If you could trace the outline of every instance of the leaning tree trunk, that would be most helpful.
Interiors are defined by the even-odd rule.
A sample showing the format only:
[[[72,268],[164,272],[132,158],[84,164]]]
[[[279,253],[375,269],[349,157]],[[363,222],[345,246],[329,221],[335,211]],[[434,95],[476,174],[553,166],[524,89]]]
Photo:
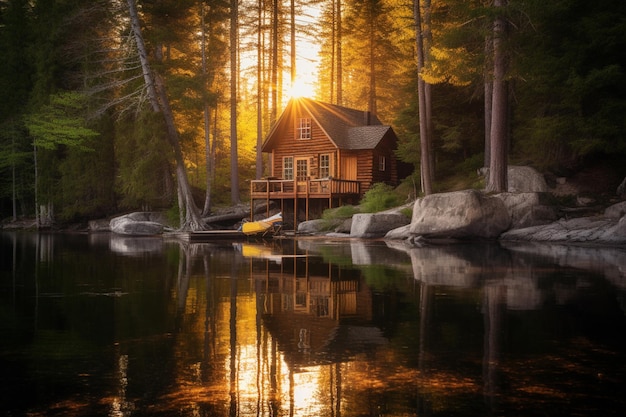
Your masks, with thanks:
[[[167,130],[166,134],[169,144],[172,146],[176,163],[176,171],[179,188],[184,206],[185,218],[181,220],[181,230],[198,230],[202,229],[203,225],[199,210],[194,202],[186,171],[178,134],[166,92],[164,82],[160,76],[152,71],[148,58],[147,52],[141,31],[138,15],[134,0],[127,0],[133,33],[136,42],[149,99],[154,112],[162,113]]]
[[[493,77],[491,126],[491,149],[488,181],[485,191],[492,192],[507,192],[507,169],[508,149],[507,145],[508,131],[508,91],[505,77],[507,65],[507,59],[505,51],[504,40],[506,29],[506,22],[503,16],[498,16],[494,22],[493,51],[493,60],[494,64]],[[506,6],[506,0],[495,0],[494,7],[502,7]]]
[[[162,112],[165,120],[167,131],[167,138],[173,150],[176,163],[176,171],[179,187],[184,205],[185,217],[183,221],[181,218],[181,229],[186,230],[201,230],[203,227],[203,222],[198,208],[194,200],[188,178],[181,147],[178,132],[176,128],[173,115],[165,89],[164,81],[159,74],[155,74],[155,80],[156,90],[159,95]]]

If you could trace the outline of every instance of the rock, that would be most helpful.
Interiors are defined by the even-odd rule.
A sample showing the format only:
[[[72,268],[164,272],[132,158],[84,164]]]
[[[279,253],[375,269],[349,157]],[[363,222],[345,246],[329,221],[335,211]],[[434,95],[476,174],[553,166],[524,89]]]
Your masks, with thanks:
[[[604,216],[608,218],[619,219],[626,215],[626,201],[625,201],[613,205],[605,209]]]
[[[549,203],[547,194],[543,193],[530,192],[528,193],[502,193],[495,196],[502,200],[508,211],[511,218],[511,228],[513,229],[534,226],[548,223],[557,220],[557,210]]]
[[[162,217],[159,213],[143,212],[136,212],[114,218],[109,223],[111,231],[118,234],[127,235],[154,235],[163,233],[164,228],[163,224],[154,220],[158,219],[162,219]]]
[[[105,219],[101,219],[99,220],[90,220],[88,223],[88,230],[91,232],[106,232],[110,231],[110,221]]]
[[[154,237],[148,237],[144,236],[140,237],[116,235],[111,235],[109,242],[109,246],[112,252],[133,256],[149,253],[159,253],[163,251],[164,242],[162,238],[158,236]]]
[[[548,192],[549,188],[543,175],[533,168],[526,166],[517,166],[509,165],[507,170],[508,192],[518,193],[541,192]],[[489,168],[483,167],[477,173],[488,178],[489,172]]]
[[[606,244],[621,244],[626,243],[626,218],[618,220],[602,217],[585,217],[568,220],[562,220],[545,225],[513,230],[503,233],[500,238],[501,240],[518,241],[566,242],[577,243]]]
[[[617,195],[623,198],[626,198],[626,178],[624,178],[624,179],[618,187],[616,191]]]
[[[334,230],[334,232],[339,233],[345,233],[349,234],[351,230],[352,224],[352,217],[349,218],[345,219],[344,219],[340,222]]]
[[[587,197],[579,196],[576,198],[576,202],[577,206],[582,207],[590,206],[591,205],[595,203],[595,200],[593,198]]]
[[[498,237],[502,232],[508,229],[511,223],[511,218],[503,202],[500,198],[489,196],[475,190],[462,191],[429,195],[415,201],[410,229],[412,235],[423,235],[429,237],[452,238],[486,238],[490,239]]]
[[[546,192],[550,191],[543,175],[533,168],[526,166],[509,166],[507,171],[508,179],[508,191],[511,192],[523,193],[536,192]]]
[[[299,223],[297,228],[297,232],[303,234],[314,234],[330,230],[333,228],[329,228],[329,222],[323,219],[315,219],[313,220],[304,221]]]
[[[389,231],[384,235],[385,239],[398,240],[403,240],[412,238],[413,236],[410,231],[411,225],[407,224],[393,229]]]
[[[359,238],[373,238],[385,236],[389,230],[409,224],[409,219],[404,215],[400,213],[390,212],[380,212],[378,213],[363,213],[355,214],[352,218],[352,223],[350,231],[350,237]]]
[[[297,229],[297,233],[302,234],[316,234],[332,232],[337,233],[349,233],[351,225],[351,218],[347,219],[315,219],[302,222],[299,223]]]

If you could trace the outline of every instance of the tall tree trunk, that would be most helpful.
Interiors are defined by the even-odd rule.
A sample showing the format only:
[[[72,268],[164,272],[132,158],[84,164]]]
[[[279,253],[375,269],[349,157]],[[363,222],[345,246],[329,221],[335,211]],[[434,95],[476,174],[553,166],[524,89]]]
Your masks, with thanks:
[[[230,154],[231,158],[230,165],[231,193],[231,202],[234,204],[240,204],[238,165],[238,151],[237,147],[238,143],[237,121],[238,83],[238,0],[231,0],[230,29],[230,74],[231,78],[230,93],[230,139],[231,149]]]
[[[492,59],[493,55],[493,37],[491,34],[485,37],[485,55],[484,76],[484,126],[485,130],[484,139],[484,167],[490,167],[491,151],[491,123],[492,115],[493,73],[493,63]]]
[[[263,0],[258,0],[257,31],[257,133],[256,156],[256,173],[255,178],[260,179],[263,174],[263,158],[262,154],[263,134],[263,111],[264,107],[263,92],[263,83],[264,79],[263,66],[264,57],[263,52],[264,51],[262,42],[263,38]]]
[[[296,44],[295,11],[295,0],[290,0],[290,78],[291,88],[293,88],[295,84],[296,80]]]
[[[202,212],[202,216],[207,216],[211,211],[211,196],[213,179],[212,174],[212,167],[215,161],[211,159],[210,124],[210,110],[208,101],[205,97],[203,104],[203,114],[205,153],[206,185],[205,199]],[[202,72],[206,83],[207,69],[206,44],[206,36],[204,0],[200,0],[201,28],[201,42],[202,64]]]
[[[422,76],[425,64],[424,37],[422,22],[421,4],[420,0],[414,0],[414,18],[415,24],[417,61],[418,81],[418,96],[420,136],[420,167],[422,188],[422,192],[426,195],[432,194],[432,176],[433,170],[431,166],[431,133],[429,129],[431,125],[428,108],[430,101],[428,96],[429,90]]]
[[[492,111],[491,124],[491,153],[489,169],[489,177],[486,188],[487,192],[507,192],[508,144],[508,92],[507,83],[505,79],[507,67],[507,58],[503,39],[506,35],[506,22],[504,16],[500,15],[494,20],[493,37],[493,60],[494,64],[493,71]],[[497,8],[503,8],[506,4],[506,0],[495,0],[493,5]]]
[[[132,30],[137,47],[144,79],[144,83],[148,92],[148,98],[154,112],[160,112],[160,108],[150,65],[148,59],[147,50],[143,38],[139,21],[139,19],[135,3],[135,0],[127,0]]]
[[[279,44],[279,0],[272,0],[272,18],[271,54],[271,87],[271,122],[272,124],[277,120],[278,114],[278,64],[280,51]]]
[[[375,29],[376,23],[375,21],[376,17],[372,15],[369,20],[370,21],[369,36],[369,70],[370,74],[369,85],[369,91],[368,110],[373,114],[377,114],[376,91],[376,76],[375,53]]]
[[[330,69],[329,86],[330,90],[329,103],[334,103],[335,79],[336,53],[336,23],[337,19],[336,17],[337,9],[335,2],[339,0],[331,0],[332,4],[332,10],[331,17],[332,21],[331,40],[331,58]]]
[[[425,83],[425,99],[426,119],[428,136],[429,164],[430,173],[429,176],[431,183],[431,189],[435,178],[435,154],[433,148],[433,138],[434,132],[432,108],[432,85],[428,83]],[[431,0],[424,0],[424,12],[422,18],[423,22],[422,31],[423,29],[424,53],[424,62],[425,64],[430,61],[430,51],[432,44],[432,26],[431,17],[432,15]]]
[[[18,217],[17,214],[17,199],[16,168],[16,163],[14,158],[10,158],[12,159],[11,164],[11,181],[12,187],[11,185],[12,191],[12,218],[13,222],[16,222]],[[11,135],[11,152],[14,153],[16,152],[15,135]]]
[[[337,67],[336,80],[336,104],[342,106],[342,88],[343,90],[342,79],[343,75],[342,72],[343,68],[342,67],[342,5],[341,0],[337,0],[336,20],[337,24],[336,38],[337,46],[336,45],[337,52],[337,56],[336,58],[337,62],[336,69]]]
[[[127,0],[133,33],[137,46],[149,99],[154,111],[162,114],[166,127],[167,139],[173,150],[176,164],[176,171],[179,188],[184,202],[185,217],[181,219],[181,230],[200,230],[204,226],[198,209],[193,198],[184,162],[178,134],[166,92],[164,80],[156,73],[152,71],[143,39],[136,7],[134,0]],[[161,56],[159,47],[157,47],[157,60]]]

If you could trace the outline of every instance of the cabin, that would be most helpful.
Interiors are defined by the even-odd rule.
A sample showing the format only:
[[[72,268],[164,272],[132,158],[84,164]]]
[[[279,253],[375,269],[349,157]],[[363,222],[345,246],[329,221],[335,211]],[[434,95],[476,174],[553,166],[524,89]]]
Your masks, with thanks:
[[[399,163],[395,154],[398,139],[391,126],[385,125],[371,112],[353,109],[303,98],[292,98],[289,102],[262,145],[262,152],[269,154],[270,176],[264,179],[251,181],[251,205],[261,202],[279,204],[287,229],[292,225],[295,231],[298,222],[320,217],[324,209],[346,204],[356,204],[374,183],[382,182],[397,186],[399,179]]]

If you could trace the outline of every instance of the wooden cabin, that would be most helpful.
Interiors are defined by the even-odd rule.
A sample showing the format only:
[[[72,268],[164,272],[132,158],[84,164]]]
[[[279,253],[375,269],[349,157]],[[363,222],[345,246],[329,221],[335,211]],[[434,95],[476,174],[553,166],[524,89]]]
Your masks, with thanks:
[[[394,152],[397,146],[397,138],[391,126],[384,125],[373,113],[320,102],[304,98],[292,98],[262,145],[262,152],[269,153],[270,177],[251,181],[251,204],[261,201],[279,203],[283,213],[285,225],[295,228],[299,221],[318,218],[324,209],[344,204],[356,204],[367,190],[375,183],[382,182],[397,186],[399,179],[399,164]]]

